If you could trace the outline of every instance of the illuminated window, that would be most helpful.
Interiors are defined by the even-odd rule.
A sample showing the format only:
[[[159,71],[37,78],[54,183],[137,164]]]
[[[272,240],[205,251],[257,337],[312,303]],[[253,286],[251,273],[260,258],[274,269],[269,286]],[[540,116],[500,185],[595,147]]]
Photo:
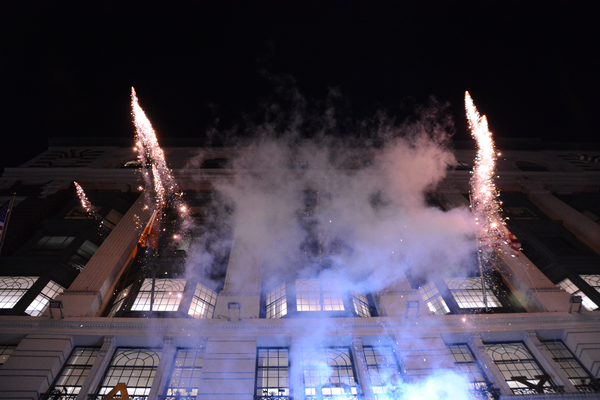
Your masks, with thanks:
[[[562,341],[545,341],[547,342],[542,342],[548,352],[550,352],[554,361],[558,364],[569,380],[577,389],[580,392],[600,392],[600,385],[575,357]]]
[[[70,244],[75,238],[74,236],[44,236],[39,240],[33,248],[37,250],[61,250],[67,248]]]
[[[213,317],[215,305],[216,305],[217,293],[209,289],[205,286],[199,283],[196,286],[195,291],[188,314],[198,319],[208,318],[209,319]]]
[[[540,377],[546,375],[540,366],[523,343],[514,342],[512,343],[498,343],[485,345],[487,352],[502,374],[508,385],[515,394],[537,394],[538,392],[533,386],[540,385]],[[545,393],[556,393],[558,390],[552,381],[547,381],[539,388]],[[522,382],[525,379],[528,384]]]
[[[568,278],[567,278],[557,284],[561,288],[573,295],[582,297],[582,304],[585,309],[589,311],[597,310],[598,306],[586,295]]]
[[[76,347],[72,352],[69,358],[66,362],[61,372],[57,378],[49,393],[50,394],[74,395],[78,394],[94,363],[99,353],[99,348],[91,347]]]
[[[258,348],[257,357],[256,379],[255,386],[255,399],[270,399],[277,396],[289,396],[290,392],[289,385],[289,356],[287,348]]]
[[[468,379],[469,383],[469,390],[476,394],[473,398],[493,398],[489,396],[476,396],[480,393],[488,394],[491,390],[491,386],[469,348],[466,344],[456,344],[447,346],[454,361],[457,371]]]
[[[361,317],[371,317],[370,306],[366,295],[360,292],[352,291],[351,293],[354,309],[356,313]]]
[[[189,396],[192,397],[197,397],[200,380],[200,376],[204,360],[204,349],[178,349],[177,352],[172,373],[167,387],[166,396],[173,397]]]
[[[369,376],[373,392],[378,400],[385,400],[389,399],[402,398],[402,394],[401,390],[403,381],[398,363],[392,348],[388,346],[375,347],[369,346],[364,346],[364,352]]]
[[[480,277],[469,277],[465,278],[460,278],[444,279],[452,295],[460,308],[485,308],[487,303],[487,307],[494,308],[503,306],[486,283],[485,288],[485,300],[484,302],[483,286]]]
[[[24,312],[32,316],[40,316],[46,309],[48,305],[50,300],[52,300],[65,290],[65,288],[58,284],[50,280],[47,285],[44,287],[40,293],[27,308]]]
[[[130,396],[148,396],[160,361],[160,350],[148,349],[142,349],[122,348],[116,350],[114,355],[98,390],[98,395],[105,395],[109,392],[119,383],[125,383],[127,387],[127,391]]]
[[[182,298],[186,280],[182,279],[145,279],[139,291],[131,310],[134,311],[177,311]]]
[[[284,282],[282,284],[267,293],[266,300],[266,318],[281,318],[287,314],[287,305],[286,286]]]
[[[355,372],[349,348],[322,348],[320,349],[303,349],[302,365],[304,381],[305,396],[322,396],[329,399],[347,399],[346,395],[356,395],[361,392],[355,378]]]
[[[118,294],[113,303],[113,305],[107,316],[108,317],[114,317],[118,311],[120,311],[123,304],[129,293],[131,289],[132,285],[130,285],[124,289]]]
[[[344,307],[342,295],[334,281],[318,279],[296,279],[297,311],[343,311]]]
[[[587,274],[589,275],[580,275],[580,276],[586,283],[592,287],[597,291],[600,292],[600,275],[596,274],[597,275],[591,275]]]
[[[447,305],[439,292],[436,287],[433,283],[429,283],[422,286],[418,289],[421,296],[423,300],[428,307],[431,314],[438,315],[444,315],[450,313],[450,311]]]
[[[33,285],[37,281],[38,277],[13,276],[15,277],[5,276],[0,278],[0,309],[12,309],[17,303]]]
[[[75,267],[75,268],[79,270],[83,270],[83,269],[87,263],[99,248],[97,245],[87,239],[76,251],[73,255],[70,260],[71,265]]]
[[[15,350],[16,346],[0,346],[0,366],[4,364],[13,352]]]

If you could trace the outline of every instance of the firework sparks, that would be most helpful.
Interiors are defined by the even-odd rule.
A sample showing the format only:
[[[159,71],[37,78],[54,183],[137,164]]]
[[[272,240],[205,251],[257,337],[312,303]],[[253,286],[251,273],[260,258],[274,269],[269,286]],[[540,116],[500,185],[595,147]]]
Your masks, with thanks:
[[[82,187],[75,181],[74,182],[74,186],[75,184],[77,194],[81,203],[82,208],[88,213],[92,215],[95,214],[94,208],[93,207],[91,203],[88,199]]]
[[[169,197],[178,192],[178,187],[170,169],[168,168],[163,151],[159,145],[155,132],[149,120],[140,106],[134,88],[132,88],[131,96],[132,102],[132,113],[136,130],[136,149],[138,153],[138,158],[142,166],[143,176],[147,186],[153,186],[156,198],[157,208],[164,207]],[[149,168],[151,171],[151,175],[147,173]]]
[[[477,237],[480,251],[487,251],[504,241],[504,224],[500,212],[501,208],[498,199],[499,194],[494,182],[494,175],[496,160],[496,152],[491,132],[489,130],[486,116],[480,116],[468,92],[465,93],[465,104],[467,117],[472,136],[476,140],[478,148],[472,177],[470,182],[471,186],[471,206],[477,226]]]

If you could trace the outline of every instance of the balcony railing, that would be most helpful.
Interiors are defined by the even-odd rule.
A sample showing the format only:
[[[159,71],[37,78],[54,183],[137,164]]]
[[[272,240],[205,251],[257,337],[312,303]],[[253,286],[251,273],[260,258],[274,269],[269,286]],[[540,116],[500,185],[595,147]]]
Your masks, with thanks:
[[[512,388],[513,394],[519,395],[534,394],[540,394],[536,389],[532,388]],[[543,392],[544,394],[549,393],[565,393],[564,388],[563,386],[544,386],[543,388]]]
[[[40,395],[40,400],[75,400],[77,396],[77,394],[68,394],[65,390],[55,389]]]

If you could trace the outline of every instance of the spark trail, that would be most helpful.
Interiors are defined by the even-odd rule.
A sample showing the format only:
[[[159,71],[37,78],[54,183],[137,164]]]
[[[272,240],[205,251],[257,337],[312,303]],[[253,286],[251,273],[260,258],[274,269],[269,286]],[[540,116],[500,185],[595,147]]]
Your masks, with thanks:
[[[88,214],[95,216],[96,214],[94,208],[91,203],[88,199],[82,187],[75,181],[74,180],[74,184],[76,188],[76,191],[82,207]]]

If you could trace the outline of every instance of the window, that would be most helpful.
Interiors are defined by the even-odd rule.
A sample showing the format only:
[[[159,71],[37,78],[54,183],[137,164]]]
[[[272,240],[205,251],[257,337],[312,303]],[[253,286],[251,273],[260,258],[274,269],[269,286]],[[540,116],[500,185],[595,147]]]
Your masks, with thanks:
[[[171,397],[189,396],[194,398],[197,396],[201,371],[204,360],[204,349],[178,349],[175,360],[172,374],[167,387],[166,396]]]
[[[318,279],[296,279],[297,311],[343,311],[344,307],[342,295],[338,290],[334,281]]]
[[[289,381],[289,353],[287,348],[258,348],[257,357],[256,379],[255,386],[255,398],[267,398],[270,396],[290,396]]]
[[[444,315],[450,313],[450,311],[447,305],[439,292],[436,287],[433,283],[429,283],[422,286],[418,289],[424,302],[425,302],[429,309],[431,314],[438,315]]]
[[[50,300],[52,300],[65,290],[65,288],[58,284],[50,280],[47,284],[33,301],[27,308],[24,312],[32,316],[40,316],[46,309],[48,305]]]
[[[160,361],[160,350],[144,349],[122,348],[116,350],[114,355],[98,390],[98,395],[104,395],[108,393],[119,383],[126,383],[128,394],[136,396],[148,396]]]
[[[79,205],[79,206],[74,207],[64,218],[65,219],[93,219],[95,218],[94,214],[87,211]]]
[[[366,294],[359,292],[353,291],[351,292],[352,300],[355,312],[361,317],[371,317],[370,307]]]
[[[198,319],[208,318],[209,319],[213,317],[217,297],[217,293],[209,289],[205,286],[199,283],[196,286],[196,287],[188,314]]]
[[[10,277],[4,276],[6,277],[0,277],[0,309],[12,309],[17,303],[33,285],[37,281],[38,277],[30,277],[20,276]]]
[[[491,390],[491,386],[469,348],[466,344],[456,344],[447,346],[454,361],[457,370],[469,380],[469,390],[476,393],[489,393]],[[488,396],[473,396],[476,398],[491,398]]]
[[[61,250],[67,248],[70,244],[75,238],[74,236],[43,236],[33,248],[37,250]]]
[[[597,291],[600,292],[600,275],[596,274],[597,275],[580,275],[581,278],[589,285]]]
[[[121,308],[122,305],[129,293],[131,289],[132,285],[130,285],[127,287],[118,294],[113,303],[113,305],[107,316],[108,317],[114,317]]]
[[[71,264],[77,269],[81,271],[98,249],[98,246],[92,242],[87,239],[76,251],[73,255],[70,260]]]
[[[559,390],[548,377],[523,343],[514,342],[512,343],[498,343],[485,345],[487,352],[504,377],[504,378],[514,394],[536,394],[540,392],[547,393],[555,393]]]
[[[502,305],[498,299],[493,293],[487,284],[485,286],[485,302],[484,298],[482,281],[480,277],[469,277],[465,278],[458,278],[444,279],[452,295],[459,307],[463,309],[482,308],[488,307],[493,308],[502,307]]]
[[[576,387],[579,392],[599,392],[600,388],[599,384],[574,356],[562,341],[545,341],[547,342],[542,342],[547,351],[551,353],[553,359],[567,376],[572,384]]]
[[[105,226],[109,229],[111,230],[115,228],[118,223],[119,223],[123,216],[122,214],[113,209],[102,219],[101,224]]]
[[[359,388],[356,381],[354,368],[349,348],[323,348],[318,349],[303,350],[302,364],[303,372],[305,396],[311,396],[306,399],[314,399],[315,397],[326,396],[333,399],[346,397],[343,395],[354,395],[359,394]]]
[[[392,348],[388,346],[377,347],[367,346],[363,346],[368,372],[370,379],[373,392],[378,400],[386,400],[390,398],[401,398],[401,389],[403,381],[399,366]]]
[[[281,318],[287,314],[287,305],[286,286],[284,282],[282,284],[267,293],[266,298],[266,318]]]
[[[4,364],[13,352],[15,350],[16,346],[0,346],[0,366]]]
[[[574,284],[572,282],[568,277],[556,285],[573,295],[582,297],[582,304],[585,309],[589,311],[597,310],[598,306]]]
[[[145,279],[131,309],[133,311],[177,311],[182,298],[186,280],[182,279]]]
[[[514,220],[524,221],[522,220],[538,220],[540,219],[533,211],[526,207],[504,207],[504,213],[507,219]]]
[[[91,347],[76,347],[72,352],[69,358],[66,362],[61,372],[55,381],[51,391],[53,394],[74,395],[78,394],[94,363],[99,353],[99,348]]]
[[[527,161],[516,161],[516,165],[519,170],[524,171],[548,171],[546,167],[543,166],[533,162]]]

